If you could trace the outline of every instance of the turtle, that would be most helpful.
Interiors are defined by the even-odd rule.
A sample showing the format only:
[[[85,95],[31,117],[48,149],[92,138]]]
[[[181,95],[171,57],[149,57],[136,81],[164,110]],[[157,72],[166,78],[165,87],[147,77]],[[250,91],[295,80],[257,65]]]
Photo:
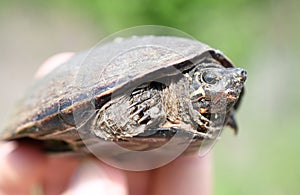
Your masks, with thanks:
[[[234,67],[233,63],[221,52],[201,42],[188,38],[172,36],[160,36],[144,35],[117,39],[102,44],[88,51],[82,51],[44,77],[37,80],[18,105],[17,110],[6,127],[0,132],[0,140],[25,140],[36,141],[45,151],[56,152],[64,152],[69,151],[90,153],[86,146],[99,142],[108,143],[112,142],[137,151],[149,150],[161,146],[167,142],[176,134],[191,137],[191,143],[184,153],[194,153],[205,140],[214,140],[218,138],[220,131],[226,126],[230,126],[237,134],[238,128],[234,115],[239,106],[244,90],[244,84],[248,74],[244,69]]]

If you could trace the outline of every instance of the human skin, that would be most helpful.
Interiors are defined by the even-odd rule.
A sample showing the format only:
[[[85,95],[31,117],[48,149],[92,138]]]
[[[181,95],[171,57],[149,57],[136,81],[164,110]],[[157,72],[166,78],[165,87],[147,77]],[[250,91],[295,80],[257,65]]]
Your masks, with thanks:
[[[65,155],[55,155],[44,154],[35,144],[28,142],[20,142],[12,141],[10,142],[0,142],[0,195],[13,194],[33,194],[38,192],[42,192],[47,195],[64,194],[96,194],[119,195],[180,195],[184,194],[195,195],[208,195],[212,194],[212,181],[211,155],[209,154],[201,158],[197,155],[180,157],[165,166],[153,170],[136,172],[132,171],[124,171],[108,165],[91,156]],[[69,52],[56,55],[48,59],[37,72],[35,77],[39,78],[44,76],[71,57],[73,53]]]

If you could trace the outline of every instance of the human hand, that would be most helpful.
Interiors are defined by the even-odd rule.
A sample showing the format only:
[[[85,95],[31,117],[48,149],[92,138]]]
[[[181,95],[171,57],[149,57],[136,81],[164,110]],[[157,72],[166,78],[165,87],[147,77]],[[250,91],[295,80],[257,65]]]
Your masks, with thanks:
[[[30,143],[11,141],[13,142],[0,143],[0,195],[5,194],[47,194],[51,195],[56,194],[102,194],[123,195],[127,194],[138,195],[148,195],[152,194],[165,195],[199,194],[207,195],[212,193],[211,186],[211,159],[210,155],[201,158],[197,156],[190,156],[180,157],[167,165],[157,169],[153,170],[137,172],[125,171],[112,167],[92,157],[86,157],[71,155],[47,155],[34,145]],[[73,53],[65,53],[54,56],[45,62],[37,73],[36,77],[42,77],[48,73],[57,66],[70,58]]]

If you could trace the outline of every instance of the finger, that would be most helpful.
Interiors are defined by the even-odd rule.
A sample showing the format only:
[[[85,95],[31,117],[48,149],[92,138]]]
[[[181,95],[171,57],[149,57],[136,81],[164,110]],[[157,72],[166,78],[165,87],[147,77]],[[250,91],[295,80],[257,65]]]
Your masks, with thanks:
[[[150,184],[152,183],[151,176],[151,171],[144,171],[140,172],[130,171],[126,171],[127,178],[128,182],[129,194],[132,195],[148,195],[150,191]]]
[[[22,192],[22,194],[29,192],[34,185],[38,182],[43,170],[43,165],[46,161],[45,157],[39,149],[33,145],[27,143],[19,142],[7,142],[0,145],[0,171],[1,175],[0,180],[0,189],[6,193],[10,192],[9,194],[13,193],[18,193]]]
[[[193,195],[208,195],[212,194],[212,186],[211,182],[212,178],[211,157],[209,154],[204,157],[200,158],[197,156],[193,156],[181,157],[167,165],[154,171],[153,186],[152,185],[153,194],[162,195],[160,194],[169,195],[167,194],[178,195],[186,194]]]
[[[65,53],[60,53],[53,56],[49,58],[42,64],[38,70],[35,75],[35,78],[40,78],[48,74],[57,67],[62,64],[69,60],[74,54],[73,52],[63,52]]]
[[[119,170],[109,166],[89,160],[81,164],[73,176],[69,187],[64,194],[66,195],[73,194],[77,195],[82,194],[92,194],[90,195],[96,194],[119,195],[123,195],[127,194],[126,180],[125,176],[123,172]]]
[[[45,164],[43,176],[42,181],[43,179],[42,191],[43,189],[43,194],[48,195],[57,194],[61,194],[67,187],[71,177],[74,171],[77,167],[81,161],[79,157],[75,155],[61,154],[53,154],[51,155],[47,155],[47,163]]]

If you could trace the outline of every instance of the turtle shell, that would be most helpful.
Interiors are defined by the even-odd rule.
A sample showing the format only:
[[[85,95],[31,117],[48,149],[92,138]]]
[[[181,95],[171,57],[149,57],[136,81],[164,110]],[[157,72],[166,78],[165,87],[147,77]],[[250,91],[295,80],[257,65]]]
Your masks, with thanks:
[[[6,129],[2,130],[0,135],[1,139],[6,140],[21,139],[28,138],[38,140],[42,140],[47,149],[60,151],[69,150],[77,150],[82,147],[81,137],[78,134],[78,123],[83,123],[94,115],[90,114],[79,117],[81,121],[74,120],[74,113],[80,113],[80,110],[92,107],[100,108],[112,98],[112,94],[130,88],[131,85],[136,85],[143,80],[164,78],[167,75],[177,74],[176,71],[183,71],[189,69],[204,59],[208,59],[216,62],[227,68],[233,67],[233,64],[220,52],[204,44],[197,41],[185,38],[161,36],[146,36],[142,37],[135,37],[120,39],[97,46],[91,50],[79,53],[44,77],[36,81],[33,86],[18,105],[18,109]],[[131,141],[135,146],[139,144],[133,140],[137,139],[141,142],[147,142],[145,137],[139,139],[135,135]]]

